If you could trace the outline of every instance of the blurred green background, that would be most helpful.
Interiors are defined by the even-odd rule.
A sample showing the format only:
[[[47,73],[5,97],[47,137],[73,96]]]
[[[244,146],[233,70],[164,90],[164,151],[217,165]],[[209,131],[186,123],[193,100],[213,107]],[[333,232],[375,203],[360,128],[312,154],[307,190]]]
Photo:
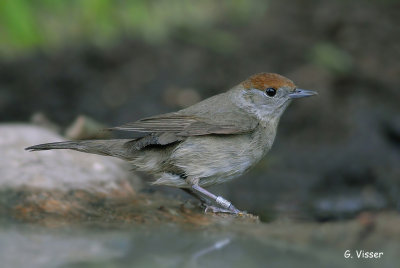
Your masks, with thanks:
[[[399,165],[400,124],[399,111],[399,67],[398,1],[271,1],[244,0],[226,1],[120,1],[100,0],[72,1],[52,0],[2,0],[0,6],[0,120],[4,122],[13,121],[28,121],[39,112],[59,126],[62,132],[79,115],[86,115],[108,126],[117,125],[151,115],[183,108],[204,98],[225,90],[257,72],[278,72],[290,78],[300,87],[318,90],[320,96],[292,103],[282,120],[275,146],[267,158],[250,173],[230,184],[219,187],[219,191],[268,221],[283,213],[318,220],[328,220],[352,217],[365,210],[399,209],[400,172]]]
[[[222,2],[208,1],[147,1],[143,0],[125,1],[97,0],[80,1],[76,0],[68,1],[59,0],[19,1],[6,1],[1,2],[0,9],[0,17],[2,38],[1,47],[2,56],[17,55],[21,53],[28,53],[37,49],[46,50],[64,47],[66,42],[70,45],[79,44],[83,42],[105,46],[115,44],[122,35],[142,40],[149,44],[157,45],[168,40],[170,34],[178,28],[207,31],[210,41],[205,41],[200,38],[191,40],[219,51],[234,50],[235,37],[227,31],[218,30],[213,27],[217,22],[228,20],[235,25],[239,25],[252,19],[262,16],[268,5],[268,1],[249,1],[239,0]]]

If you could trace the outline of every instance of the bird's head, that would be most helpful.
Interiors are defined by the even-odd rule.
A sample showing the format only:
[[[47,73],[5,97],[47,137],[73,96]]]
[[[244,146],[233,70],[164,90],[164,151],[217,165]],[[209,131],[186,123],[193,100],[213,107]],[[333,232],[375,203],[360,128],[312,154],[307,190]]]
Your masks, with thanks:
[[[252,76],[238,85],[235,89],[240,98],[236,98],[236,103],[247,111],[256,115],[261,120],[279,119],[279,118],[291,100],[311,96],[317,94],[317,92],[309,90],[299,89],[292,81],[285,77],[274,73],[260,73]]]

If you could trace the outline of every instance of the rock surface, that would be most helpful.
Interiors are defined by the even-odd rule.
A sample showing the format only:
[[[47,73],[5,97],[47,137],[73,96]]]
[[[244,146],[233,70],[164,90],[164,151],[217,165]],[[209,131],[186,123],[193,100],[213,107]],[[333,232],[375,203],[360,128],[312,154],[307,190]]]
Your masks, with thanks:
[[[53,190],[64,192],[71,190],[80,190],[100,192],[108,192],[117,190],[121,190],[121,184],[126,185],[129,181],[134,183],[136,187],[140,187],[140,179],[131,173],[128,166],[121,160],[108,157],[82,153],[70,150],[54,150],[38,152],[29,152],[24,150],[26,147],[37,144],[49,142],[62,141],[63,138],[46,129],[30,125],[16,124],[2,124],[0,127],[0,147],[1,155],[0,168],[1,172],[0,181],[0,189],[19,189],[23,187],[32,189]]]

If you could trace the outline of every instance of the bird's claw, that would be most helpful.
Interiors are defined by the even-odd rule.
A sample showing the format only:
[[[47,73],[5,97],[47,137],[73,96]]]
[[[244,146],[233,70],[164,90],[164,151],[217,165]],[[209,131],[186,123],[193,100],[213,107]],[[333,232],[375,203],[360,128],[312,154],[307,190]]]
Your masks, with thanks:
[[[215,213],[225,213],[229,214],[242,215],[247,213],[245,212],[243,212],[237,209],[233,206],[231,206],[227,209],[216,206],[204,204],[203,205],[205,208],[204,212],[206,213],[210,212]]]

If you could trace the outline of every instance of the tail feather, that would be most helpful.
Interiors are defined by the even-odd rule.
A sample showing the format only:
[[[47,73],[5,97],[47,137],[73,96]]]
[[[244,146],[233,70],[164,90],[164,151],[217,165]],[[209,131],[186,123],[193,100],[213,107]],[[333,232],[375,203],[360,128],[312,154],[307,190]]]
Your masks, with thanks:
[[[32,146],[25,148],[25,150],[32,151],[37,151],[57,149],[70,149],[82,152],[116,157],[128,160],[132,159],[134,157],[136,149],[131,143],[132,139],[116,139],[112,140],[93,140],[71,141],[58,142],[41,144]]]
[[[58,142],[41,144],[32,146],[25,148],[25,150],[32,151],[50,150],[53,149],[77,149],[78,147],[79,142],[69,141],[65,141],[67,142]]]

